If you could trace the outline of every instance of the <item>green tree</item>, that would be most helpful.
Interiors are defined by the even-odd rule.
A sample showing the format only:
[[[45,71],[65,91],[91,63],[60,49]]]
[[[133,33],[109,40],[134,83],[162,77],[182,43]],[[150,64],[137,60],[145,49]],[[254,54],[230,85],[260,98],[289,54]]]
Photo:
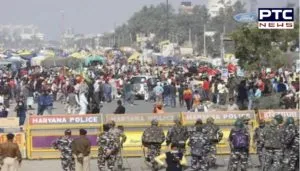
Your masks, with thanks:
[[[236,31],[231,34],[231,37],[235,44],[235,55],[239,60],[239,65],[248,70],[256,69],[261,66],[276,68],[280,67],[287,64],[287,58],[284,57],[283,53],[289,50],[294,42],[298,40],[299,30],[298,24],[297,23],[295,29],[291,30],[262,30],[258,29],[256,25],[250,26],[244,26],[240,28]]]

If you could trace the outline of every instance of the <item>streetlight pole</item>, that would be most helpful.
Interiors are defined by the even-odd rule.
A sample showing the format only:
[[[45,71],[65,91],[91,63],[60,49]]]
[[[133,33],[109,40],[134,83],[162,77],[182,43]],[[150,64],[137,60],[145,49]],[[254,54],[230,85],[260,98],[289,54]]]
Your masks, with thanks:
[[[165,34],[167,41],[169,37],[169,2],[170,1],[166,0],[166,9],[167,13],[166,26],[166,34],[165,32],[166,36]]]

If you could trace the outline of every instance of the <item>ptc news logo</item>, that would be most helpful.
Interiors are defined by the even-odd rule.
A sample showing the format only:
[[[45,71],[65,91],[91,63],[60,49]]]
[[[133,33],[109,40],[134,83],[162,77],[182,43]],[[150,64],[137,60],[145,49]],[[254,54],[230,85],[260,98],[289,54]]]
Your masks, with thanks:
[[[259,8],[258,11],[258,28],[261,29],[294,29],[294,9],[292,8]]]

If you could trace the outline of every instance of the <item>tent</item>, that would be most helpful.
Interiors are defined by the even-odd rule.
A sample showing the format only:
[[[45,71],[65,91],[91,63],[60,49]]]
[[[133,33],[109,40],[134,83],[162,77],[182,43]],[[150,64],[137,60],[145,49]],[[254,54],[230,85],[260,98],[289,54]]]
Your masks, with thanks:
[[[141,54],[137,52],[135,52],[128,58],[128,62],[133,62],[135,59],[135,61],[140,60],[140,58]]]
[[[86,66],[91,64],[91,63],[95,61],[95,62],[99,62],[104,63],[106,59],[104,58],[106,57],[100,56],[90,56],[85,59],[85,64]]]
[[[78,67],[82,62],[82,60],[80,59],[75,58],[71,57],[49,57],[45,59],[41,62],[41,64],[42,66],[47,67],[59,67],[66,66],[71,68],[74,67]]]
[[[31,59],[31,65],[34,66],[38,66],[42,64],[40,63],[48,57],[45,56],[38,56]]]

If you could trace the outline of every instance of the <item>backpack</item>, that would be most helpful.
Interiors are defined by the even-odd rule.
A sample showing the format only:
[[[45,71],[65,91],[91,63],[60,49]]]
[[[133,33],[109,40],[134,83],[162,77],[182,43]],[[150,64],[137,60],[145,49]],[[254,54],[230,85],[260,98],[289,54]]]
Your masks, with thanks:
[[[191,153],[192,156],[203,156],[205,153],[205,148],[206,150],[205,146],[209,144],[209,140],[207,136],[206,137],[203,133],[197,132],[193,134],[190,139]]]
[[[235,149],[248,148],[249,146],[249,142],[248,137],[244,131],[242,130],[238,130],[240,131],[236,131],[233,135],[232,144]]]
[[[161,144],[164,140],[164,137],[162,135],[162,129],[158,127],[150,127],[145,130],[143,134],[142,141],[146,143],[157,143]]]
[[[213,142],[218,142],[219,141],[218,136],[217,129],[219,128],[217,126],[209,125],[207,126],[206,127],[207,131],[208,129],[208,136],[210,141]]]
[[[188,100],[192,99],[192,92],[189,90],[185,90],[183,96],[184,100]]]

